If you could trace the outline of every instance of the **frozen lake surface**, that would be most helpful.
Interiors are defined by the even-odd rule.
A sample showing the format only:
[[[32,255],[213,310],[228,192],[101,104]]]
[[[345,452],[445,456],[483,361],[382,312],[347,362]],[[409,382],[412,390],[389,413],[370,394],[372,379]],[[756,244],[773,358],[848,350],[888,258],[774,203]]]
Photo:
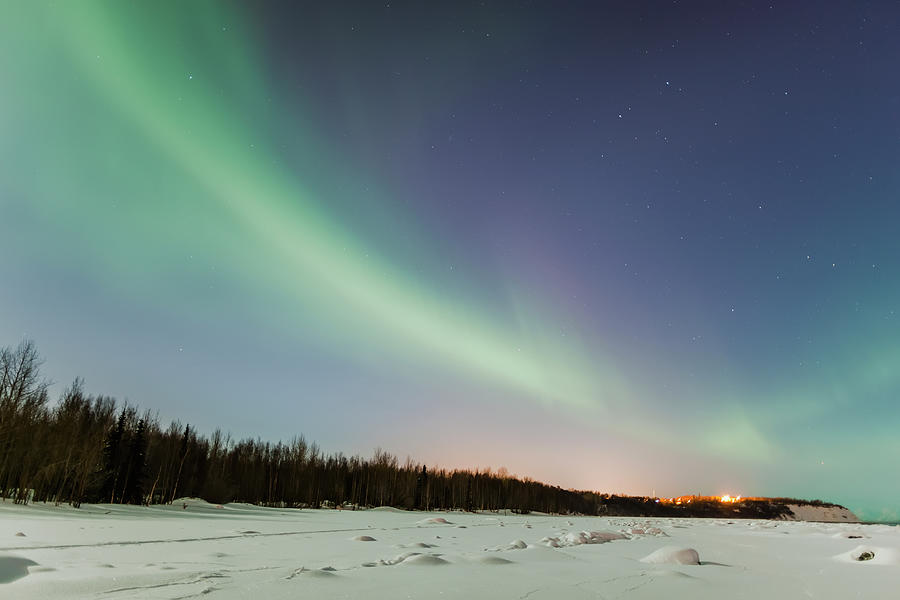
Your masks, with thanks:
[[[890,598],[900,589],[900,528],[879,525],[723,520],[406,512],[390,509],[356,511],[271,509],[239,504],[219,506],[192,499],[169,506],[150,507],[87,505],[79,509],[38,505],[22,507],[0,502],[0,597],[38,599],[105,598],[177,599],[204,597],[224,599],[351,598],[384,599],[411,598],[612,599],[686,598],[696,599],[749,598],[804,599]]]

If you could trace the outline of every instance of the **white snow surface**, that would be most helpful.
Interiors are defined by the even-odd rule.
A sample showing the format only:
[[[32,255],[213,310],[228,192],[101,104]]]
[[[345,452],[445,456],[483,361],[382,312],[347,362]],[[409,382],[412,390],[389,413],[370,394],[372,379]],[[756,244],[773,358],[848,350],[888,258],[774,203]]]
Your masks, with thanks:
[[[601,598],[781,599],[810,598],[833,599],[894,597],[900,584],[900,528],[877,525],[769,521],[480,514],[365,510],[358,511],[270,509],[241,504],[213,505],[197,500],[178,500],[171,506],[84,505],[81,509],[43,505],[19,506],[0,502],[0,599],[184,599],[208,596],[214,599],[363,598],[374,600],[402,598],[525,598],[529,600]]]

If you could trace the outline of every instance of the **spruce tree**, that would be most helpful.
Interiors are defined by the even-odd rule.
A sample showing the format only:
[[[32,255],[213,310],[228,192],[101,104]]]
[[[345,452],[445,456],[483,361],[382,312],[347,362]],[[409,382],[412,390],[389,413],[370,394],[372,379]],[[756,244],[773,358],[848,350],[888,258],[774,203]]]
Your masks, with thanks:
[[[143,484],[146,473],[146,451],[147,447],[146,426],[145,420],[141,419],[138,423],[137,428],[130,441],[128,452],[127,472],[122,495],[122,502],[132,504],[143,504]]]
[[[100,502],[115,503],[117,487],[121,473],[122,455],[122,441],[125,430],[126,418],[126,412],[123,408],[115,425],[107,436],[103,451],[103,463],[101,467],[101,475],[103,482],[100,494]]]
[[[416,482],[414,496],[414,509],[420,510],[423,509],[427,509],[425,498],[425,491],[427,483],[427,473],[426,466],[423,465],[421,473],[416,478]]]

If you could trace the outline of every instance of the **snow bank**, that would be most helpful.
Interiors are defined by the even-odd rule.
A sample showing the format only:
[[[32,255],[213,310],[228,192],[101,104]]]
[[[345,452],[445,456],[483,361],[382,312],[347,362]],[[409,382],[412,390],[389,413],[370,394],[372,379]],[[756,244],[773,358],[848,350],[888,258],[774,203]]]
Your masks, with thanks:
[[[859,519],[853,512],[846,508],[838,506],[822,506],[789,504],[788,507],[793,515],[785,517],[785,520],[822,522],[835,522],[858,523]]]

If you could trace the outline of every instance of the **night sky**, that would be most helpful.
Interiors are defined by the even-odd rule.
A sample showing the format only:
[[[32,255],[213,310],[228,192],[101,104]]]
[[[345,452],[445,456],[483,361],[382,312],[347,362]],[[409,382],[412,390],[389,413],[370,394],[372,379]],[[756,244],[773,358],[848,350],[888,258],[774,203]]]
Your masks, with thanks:
[[[370,454],[375,447],[447,467],[497,467],[566,487],[667,496],[686,493],[797,496],[842,502],[869,519],[898,519],[900,500],[900,8],[896,2],[389,2],[4,2],[0,27],[0,347],[34,339],[57,392],[79,374],[90,392],[109,394],[199,427],[276,441],[302,433],[329,451]]]

